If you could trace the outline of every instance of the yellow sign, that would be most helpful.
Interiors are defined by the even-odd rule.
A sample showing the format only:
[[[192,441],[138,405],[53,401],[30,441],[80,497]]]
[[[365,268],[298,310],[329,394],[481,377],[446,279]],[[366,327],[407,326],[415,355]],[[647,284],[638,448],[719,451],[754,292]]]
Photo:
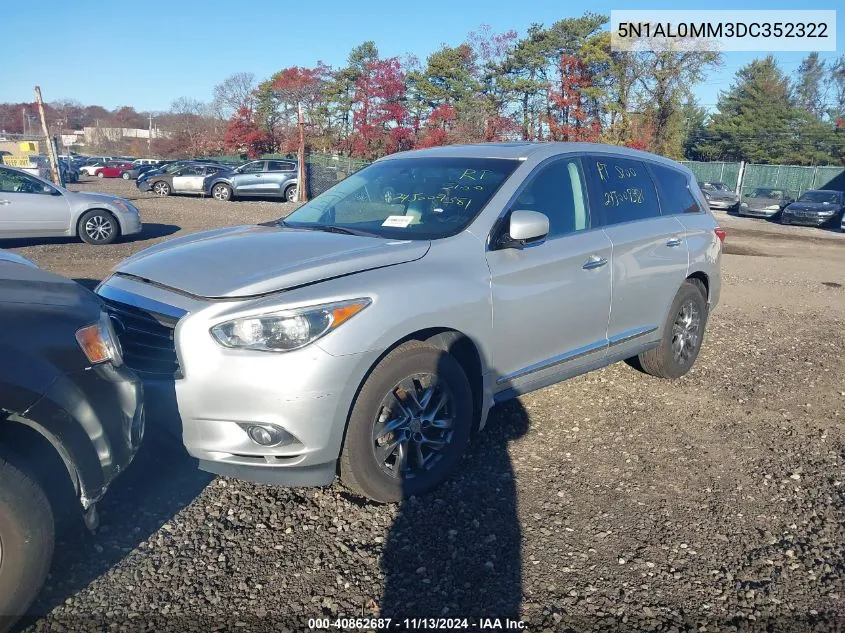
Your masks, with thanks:
[[[21,142],[19,145],[21,152],[31,152],[33,153],[38,152],[38,142]]]
[[[10,156],[2,156],[2,160],[3,164],[13,167],[30,167],[30,160],[28,156]]]

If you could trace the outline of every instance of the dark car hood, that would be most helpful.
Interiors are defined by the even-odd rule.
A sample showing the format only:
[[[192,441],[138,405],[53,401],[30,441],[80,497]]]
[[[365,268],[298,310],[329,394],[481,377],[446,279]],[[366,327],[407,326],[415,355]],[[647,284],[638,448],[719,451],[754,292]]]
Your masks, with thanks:
[[[791,204],[786,208],[792,211],[835,211],[838,209],[838,205],[830,204],[807,202],[796,202]]]
[[[58,308],[64,313],[75,313],[84,321],[96,321],[100,308],[100,301],[93,293],[74,281],[34,267],[6,261],[0,261],[0,310],[12,304],[26,304],[35,307],[42,306],[50,306]]]
[[[430,241],[401,241],[262,225],[229,228],[194,234],[159,244],[128,258],[115,269],[117,273],[134,276],[196,296],[211,298],[231,298],[261,295],[353,273],[414,261],[424,256],[430,247]]]

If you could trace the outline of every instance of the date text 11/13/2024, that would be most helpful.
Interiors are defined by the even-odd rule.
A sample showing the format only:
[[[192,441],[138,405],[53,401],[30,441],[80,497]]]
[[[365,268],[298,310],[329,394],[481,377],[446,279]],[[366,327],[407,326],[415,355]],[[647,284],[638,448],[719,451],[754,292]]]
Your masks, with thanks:
[[[526,630],[526,623],[520,620],[507,618],[481,618],[477,620],[471,620],[467,618],[406,618],[402,619],[390,618],[353,618],[313,618],[308,620],[308,628],[312,630],[337,630],[346,631],[369,630],[385,630],[393,629],[405,631],[418,630],[467,630],[512,631]]]

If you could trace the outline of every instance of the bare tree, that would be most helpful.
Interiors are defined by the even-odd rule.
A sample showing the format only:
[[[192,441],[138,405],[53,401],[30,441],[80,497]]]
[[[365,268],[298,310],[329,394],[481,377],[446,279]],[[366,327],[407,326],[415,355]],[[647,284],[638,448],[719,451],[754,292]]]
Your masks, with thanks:
[[[247,72],[239,72],[231,75],[214,87],[212,106],[214,113],[221,118],[226,119],[230,118],[242,107],[251,107],[254,99],[253,94],[257,86],[255,74]]]

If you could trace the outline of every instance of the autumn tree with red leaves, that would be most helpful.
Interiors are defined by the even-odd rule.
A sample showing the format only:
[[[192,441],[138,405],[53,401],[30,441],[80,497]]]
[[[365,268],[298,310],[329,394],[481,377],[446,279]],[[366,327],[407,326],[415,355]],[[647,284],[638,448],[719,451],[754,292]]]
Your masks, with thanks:
[[[575,56],[566,54],[561,56],[559,64],[560,78],[558,89],[549,91],[550,115],[548,119],[549,135],[551,140],[560,141],[578,141],[595,142],[599,140],[601,129],[600,121],[588,114],[584,101],[584,93],[593,83],[582,59]]]
[[[255,158],[265,153],[273,151],[272,138],[258,126],[253,117],[253,111],[243,105],[229,122],[224,135],[224,143],[226,150],[241,155],[245,154],[251,158]]]
[[[364,72],[356,82],[353,105],[353,131],[348,141],[348,146],[352,155],[365,158],[372,158],[413,147],[413,131],[409,125],[409,118],[407,106],[405,102],[406,94],[405,74],[397,57],[387,59],[370,61],[367,65]]]

